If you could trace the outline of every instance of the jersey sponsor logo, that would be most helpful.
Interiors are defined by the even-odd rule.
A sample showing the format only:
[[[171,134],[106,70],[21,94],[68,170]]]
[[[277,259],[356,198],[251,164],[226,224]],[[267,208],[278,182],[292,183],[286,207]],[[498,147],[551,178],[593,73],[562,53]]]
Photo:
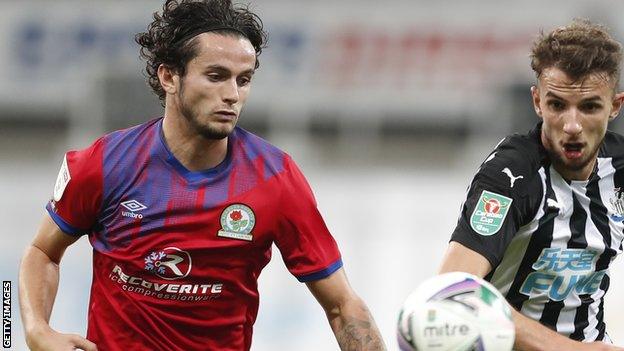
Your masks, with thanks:
[[[255,215],[251,208],[243,204],[233,204],[224,209],[220,217],[220,221],[222,229],[218,231],[217,236],[228,238],[248,241],[252,241],[253,237],[252,231],[255,225]]]
[[[139,213],[134,213],[148,208],[144,205],[143,204],[136,200],[127,200],[129,201],[122,202],[120,205],[130,211],[122,211],[122,216],[135,219],[142,219],[143,215]]]
[[[168,247],[164,249],[153,251],[144,258],[145,269],[159,277],[168,280],[176,280],[186,277],[190,273],[192,266],[192,261],[189,253],[176,247]]]
[[[529,274],[520,289],[520,293],[530,297],[541,296],[546,295],[550,299],[554,301],[562,301],[567,298],[570,294],[575,293],[581,295],[594,293],[598,290],[603,279],[606,273],[606,270],[595,272],[595,264],[599,255],[594,251],[583,249],[555,248],[544,248],[538,259],[532,266],[535,271]]]
[[[219,298],[223,290],[223,284],[218,282],[186,284],[180,283],[165,283],[148,280],[142,277],[134,276],[125,273],[119,265],[115,265],[109,275],[109,279],[114,282],[118,283],[124,291],[138,294],[159,299],[170,300],[194,302],[195,301],[205,301]]]
[[[513,175],[511,170],[507,167],[502,170],[502,173],[506,174],[510,179],[510,187],[513,188],[515,184],[516,180],[525,178],[522,175],[516,176]]]
[[[484,190],[479,199],[472,214],[470,222],[473,230],[481,235],[488,236],[496,234],[500,230],[513,200],[502,195]]]
[[[65,155],[58,175],[56,181],[54,189],[53,198],[54,201],[60,201],[67,185],[71,179],[70,171],[68,167],[66,155]]]
[[[620,222],[624,221],[624,189],[618,187],[614,189],[614,197],[610,198],[610,202],[612,206],[612,211],[611,218],[615,221]]]

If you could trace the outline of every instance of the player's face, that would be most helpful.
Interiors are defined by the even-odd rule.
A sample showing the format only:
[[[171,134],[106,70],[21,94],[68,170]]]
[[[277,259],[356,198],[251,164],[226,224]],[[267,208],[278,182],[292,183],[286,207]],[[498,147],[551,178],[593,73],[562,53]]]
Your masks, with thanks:
[[[180,80],[178,103],[179,111],[197,133],[209,139],[223,139],[231,133],[235,126],[242,108],[246,101],[250,91],[250,84],[255,69],[256,57],[254,48],[248,39],[239,36],[225,35],[214,33],[199,34],[198,55],[187,64],[185,75]]]
[[[585,180],[589,178],[593,169],[598,151],[606,132],[608,122],[617,116],[622,102],[623,94],[614,94],[613,86],[614,82],[605,75],[596,73],[592,74],[577,82],[572,81],[562,70],[553,67],[544,70],[538,81],[538,86],[531,89],[535,109],[538,115],[543,119],[542,134],[542,142],[548,153],[555,169],[568,180]]]

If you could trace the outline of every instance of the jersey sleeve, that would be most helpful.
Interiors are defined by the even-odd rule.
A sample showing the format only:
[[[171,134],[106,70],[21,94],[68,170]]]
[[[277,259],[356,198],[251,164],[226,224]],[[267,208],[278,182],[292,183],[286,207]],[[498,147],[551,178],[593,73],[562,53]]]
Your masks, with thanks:
[[[457,225],[452,235],[451,240],[459,243],[475,251],[485,257],[494,268],[499,264],[508,246],[521,226],[529,222],[535,214],[541,198],[541,182],[530,157],[516,149],[504,144],[493,152],[482,165],[473,179],[461,210]]]
[[[97,215],[101,206],[103,181],[102,162],[102,138],[87,148],[77,151],[70,151],[65,154],[56,182],[52,199],[48,203],[46,207],[48,213],[63,232],[73,236],[81,236],[90,232],[96,221]]]
[[[337,244],[328,229],[318,209],[313,193],[304,176],[290,157],[286,156],[284,178],[281,185],[281,197],[277,231],[275,241],[278,248],[289,271],[301,282],[306,282],[321,279],[330,275],[343,266],[341,256]]]

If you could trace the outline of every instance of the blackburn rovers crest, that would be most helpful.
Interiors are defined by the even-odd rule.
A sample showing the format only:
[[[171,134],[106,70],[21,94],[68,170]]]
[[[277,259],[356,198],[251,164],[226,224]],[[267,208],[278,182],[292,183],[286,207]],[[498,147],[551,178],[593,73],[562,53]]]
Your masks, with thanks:
[[[220,217],[220,221],[222,229],[218,231],[217,236],[248,241],[252,241],[253,237],[252,231],[255,225],[255,215],[251,208],[243,204],[233,204],[224,209]]]

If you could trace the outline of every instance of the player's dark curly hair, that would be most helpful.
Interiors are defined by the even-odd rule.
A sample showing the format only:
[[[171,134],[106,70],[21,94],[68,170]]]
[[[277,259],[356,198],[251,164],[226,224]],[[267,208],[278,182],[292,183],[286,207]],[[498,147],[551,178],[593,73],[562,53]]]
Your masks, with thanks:
[[[559,68],[575,81],[583,78],[592,73],[606,73],[610,79],[618,85],[620,76],[622,56],[622,45],[611,36],[606,28],[584,19],[575,19],[571,24],[556,29],[546,35],[542,32],[534,43],[531,54],[531,66],[539,79],[544,69],[551,67]]]
[[[158,96],[163,104],[166,94],[161,85],[157,74],[158,68],[161,64],[168,66],[181,76],[185,75],[187,63],[198,54],[196,35],[209,31],[232,35],[240,35],[246,37],[252,44],[256,52],[256,69],[260,66],[257,58],[261,53],[267,39],[261,19],[245,6],[234,6],[231,0],[167,0],[163,6],[162,15],[157,12],[153,13],[153,19],[146,31],[135,35],[135,41],[141,46],[140,55],[146,62],[146,71],[149,85]]]

